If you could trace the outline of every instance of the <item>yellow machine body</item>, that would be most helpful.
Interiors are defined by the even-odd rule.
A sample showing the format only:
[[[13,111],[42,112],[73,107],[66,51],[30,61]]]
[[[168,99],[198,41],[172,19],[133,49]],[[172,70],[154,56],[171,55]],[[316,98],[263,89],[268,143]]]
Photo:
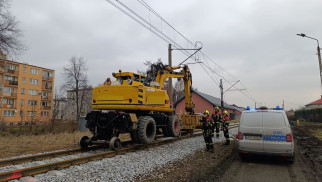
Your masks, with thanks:
[[[132,72],[122,72],[120,69],[119,73],[115,73],[111,74],[117,79],[113,81],[109,78],[105,81],[104,85],[93,88],[92,107],[95,110],[107,110],[142,111],[148,111],[169,112],[169,113],[174,111],[170,104],[169,97],[167,93],[163,88],[164,83],[167,78],[181,78],[184,80],[186,99],[186,106],[187,112],[193,112],[193,106],[191,98],[191,74],[189,70],[188,66],[184,65],[183,67],[177,66],[172,67],[168,67],[164,70],[158,72],[156,78],[152,81],[148,83],[148,87],[145,81],[146,81],[146,77]],[[175,72],[172,70],[183,68],[180,72]]]
[[[136,74],[131,72],[120,72],[112,74],[116,79],[116,81],[107,81],[101,86],[96,87],[93,89],[92,108],[98,110],[117,110],[148,111],[173,112],[173,108],[170,108],[170,104],[169,97],[165,90],[160,89],[153,87],[144,86],[145,76]]]

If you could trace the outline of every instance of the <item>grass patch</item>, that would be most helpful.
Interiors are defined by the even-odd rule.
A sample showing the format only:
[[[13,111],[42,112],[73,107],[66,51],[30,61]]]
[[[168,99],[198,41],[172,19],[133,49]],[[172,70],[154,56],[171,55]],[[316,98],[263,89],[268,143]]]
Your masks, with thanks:
[[[89,131],[85,132],[76,131],[71,133],[66,132],[53,134],[54,133],[50,133],[38,135],[23,135],[17,136],[11,135],[0,137],[1,148],[0,149],[0,158],[6,158],[14,156],[17,156],[25,154],[35,154],[44,152],[48,152],[56,150],[60,150],[71,149],[79,148],[78,143],[79,139],[83,136],[87,136],[92,137],[92,135]],[[119,138],[122,141],[131,139],[129,134],[120,134]]]
[[[0,158],[5,158],[25,154],[32,154],[51,151],[55,150],[66,149],[72,149],[78,147],[78,142],[79,138],[85,135],[89,135],[89,132],[75,132],[71,133],[63,133],[55,134],[51,133],[38,135],[27,135],[15,136],[11,135],[2,137],[0,137],[1,148],[0,149]]]
[[[322,140],[322,130],[317,131],[313,132],[313,135],[319,139]]]

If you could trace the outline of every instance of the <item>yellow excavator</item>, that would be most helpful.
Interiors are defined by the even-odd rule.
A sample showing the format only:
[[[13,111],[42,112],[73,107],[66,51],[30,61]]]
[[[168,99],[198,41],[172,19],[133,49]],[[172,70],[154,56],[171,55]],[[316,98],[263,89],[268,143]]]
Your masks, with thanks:
[[[170,103],[169,97],[164,87],[165,81],[169,78],[174,78],[183,79],[185,91],[185,104],[186,112],[190,114],[194,114],[193,107],[193,103],[191,97],[191,91],[192,79],[190,71],[187,65],[173,66],[163,65],[160,61],[154,64],[151,64],[146,76],[130,72],[122,72],[120,69],[118,73],[111,73],[115,80],[107,78],[104,84],[93,89],[92,104],[93,111],[87,114],[86,119],[86,127],[90,130],[93,135],[91,138],[84,136],[80,139],[79,144],[81,148],[86,148],[91,145],[98,144],[108,145],[110,148],[115,149],[121,146],[121,142],[118,137],[120,133],[129,133],[133,142],[145,144],[151,143],[155,138],[157,133],[162,135],[176,137],[180,135],[181,129],[181,124],[179,119]]]

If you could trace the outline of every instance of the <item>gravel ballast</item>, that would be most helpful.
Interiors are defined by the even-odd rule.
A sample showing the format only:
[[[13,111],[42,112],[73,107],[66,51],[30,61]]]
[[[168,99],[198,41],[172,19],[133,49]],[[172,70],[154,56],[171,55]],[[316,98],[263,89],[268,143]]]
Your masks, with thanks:
[[[193,154],[197,151],[205,148],[204,140],[202,136],[190,138],[159,146],[124,154],[125,155],[119,155],[112,158],[108,158],[62,169],[57,171],[36,175],[34,180],[41,181],[133,181],[137,178],[144,177],[150,174],[154,171],[157,171],[171,163],[185,158],[186,157]],[[223,142],[225,139],[221,131],[219,138],[213,138],[215,142]],[[230,136],[237,135],[237,127],[229,130]]]

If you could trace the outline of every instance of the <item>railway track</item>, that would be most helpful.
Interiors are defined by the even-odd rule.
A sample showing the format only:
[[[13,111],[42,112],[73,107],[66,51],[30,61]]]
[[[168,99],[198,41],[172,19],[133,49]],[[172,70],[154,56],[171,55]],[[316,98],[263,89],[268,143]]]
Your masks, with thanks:
[[[0,173],[0,181],[6,181],[16,179],[18,179],[22,177],[34,175],[62,168],[70,167],[71,166],[89,162],[91,161],[114,157],[114,156],[136,151],[169,143],[185,139],[203,135],[199,132],[194,134],[186,136],[177,137],[159,141],[156,141],[148,145],[137,144],[131,145],[131,141],[126,141],[122,142],[122,145],[128,145],[123,147],[116,151],[110,150],[96,154],[60,161],[41,165],[34,166],[2,173]],[[97,146],[86,149],[88,150],[78,149],[61,151],[49,153],[30,156],[5,160],[0,161],[0,167],[19,164],[29,162],[42,160],[52,158],[69,155],[80,153],[88,151],[102,149],[102,147]],[[230,128],[238,127],[238,123],[234,125],[232,122]]]

